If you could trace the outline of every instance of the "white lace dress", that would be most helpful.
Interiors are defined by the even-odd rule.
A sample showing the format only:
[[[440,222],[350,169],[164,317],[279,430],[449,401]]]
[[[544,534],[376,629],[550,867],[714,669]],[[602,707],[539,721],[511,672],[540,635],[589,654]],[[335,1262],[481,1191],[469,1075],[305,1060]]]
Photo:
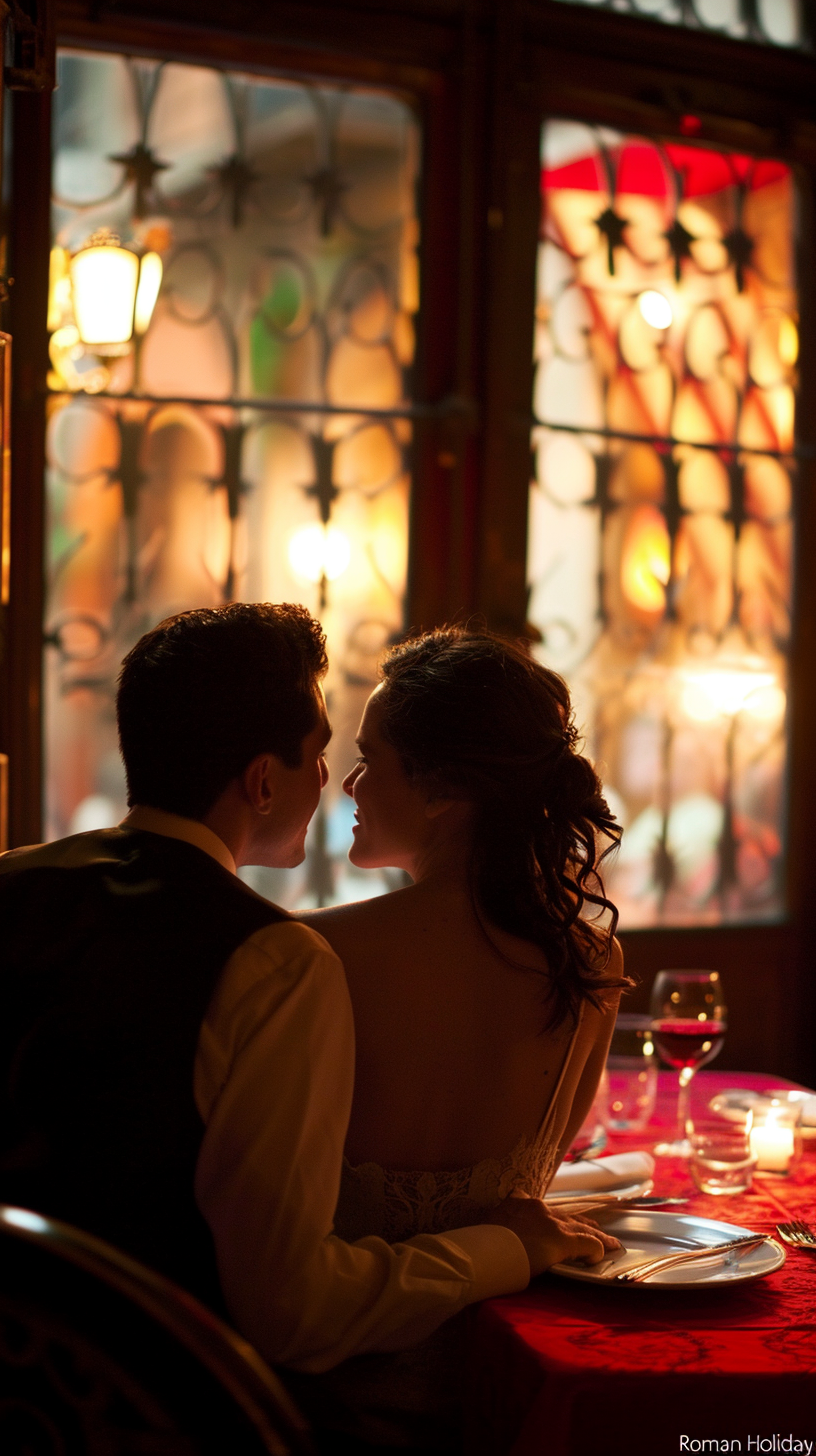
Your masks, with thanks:
[[[375,1234],[394,1244],[421,1234],[437,1234],[482,1222],[484,1215],[515,1191],[541,1197],[554,1172],[559,1142],[569,1111],[563,1095],[565,1079],[574,1084],[569,1091],[570,1105],[575,1081],[568,1077],[582,1021],[579,1014],[548,1108],[534,1137],[522,1137],[506,1155],[452,1171],[388,1170],[375,1163],[344,1164],[334,1226],[336,1234],[350,1242]],[[311,1378],[299,1395],[317,1424],[375,1443],[456,1452],[462,1411],[460,1366],[465,1322],[473,1313],[466,1308],[419,1345],[397,1354],[365,1355],[352,1358],[326,1374]]]

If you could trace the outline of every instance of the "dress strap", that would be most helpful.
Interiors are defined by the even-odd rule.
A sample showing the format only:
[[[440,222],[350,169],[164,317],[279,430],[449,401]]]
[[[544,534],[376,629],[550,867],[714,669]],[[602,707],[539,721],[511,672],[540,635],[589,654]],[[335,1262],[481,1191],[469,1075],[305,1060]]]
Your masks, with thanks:
[[[551,1095],[546,1109],[543,1115],[535,1136],[536,1144],[545,1132],[555,1111],[566,1074],[572,1059],[577,1041],[581,1028],[583,1019],[585,1000],[582,998],[575,1025],[563,1058],[561,1067],[554,1090]]]

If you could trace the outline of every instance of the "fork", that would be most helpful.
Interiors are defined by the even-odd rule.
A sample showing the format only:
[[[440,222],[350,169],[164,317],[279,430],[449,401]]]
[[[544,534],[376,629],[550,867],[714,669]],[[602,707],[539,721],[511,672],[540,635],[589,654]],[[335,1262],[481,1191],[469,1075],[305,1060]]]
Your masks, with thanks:
[[[656,1272],[684,1263],[724,1254],[732,1250],[745,1249],[764,1242],[768,1236],[763,1234],[750,1234],[717,1245],[680,1251],[657,1258],[653,1258],[630,1268],[614,1276],[617,1282],[626,1283],[642,1282]]]
[[[809,1225],[801,1221],[794,1220],[777,1225],[778,1232],[785,1242],[795,1247],[811,1249],[816,1249],[816,1237]]]

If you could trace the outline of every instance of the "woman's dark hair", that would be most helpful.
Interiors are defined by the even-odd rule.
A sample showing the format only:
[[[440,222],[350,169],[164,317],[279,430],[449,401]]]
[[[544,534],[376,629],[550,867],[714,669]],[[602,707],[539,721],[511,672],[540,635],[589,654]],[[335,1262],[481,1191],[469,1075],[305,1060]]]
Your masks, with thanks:
[[[128,787],[128,803],[147,805],[194,818],[204,817],[226,787],[260,753],[275,753],[289,768],[300,765],[303,739],[318,725],[317,685],[327,670],[325,638],[320,626],[302,606],[234,603],[218,608],[187,611],[165,620],[138,641],[121,665],[116,713]]]
[[[602,858],[619,844],[621,831],[603,796],[599,780],[590,762],[576,750],[577,735],[567,686],[559,676],[533,660],[525,646],[486,632],[444,627],[393,647],[381,667],[383,683],[378,696],[380,733],[397,751],[407,774],[436,796],[462,797],[476,810],[469,877],[474,908],[487,934],[489,923],[538,945],[546,956],[549,970],[548,1027],[576,1017],[582,998],[601,1006],[600,991],[632,982],[603,975],[611,954],[618,912],[605,894],[599,868]],[[587,904],[610,917],[602,932],[581,917]],[[599,854],[599,836],[610,841]]]

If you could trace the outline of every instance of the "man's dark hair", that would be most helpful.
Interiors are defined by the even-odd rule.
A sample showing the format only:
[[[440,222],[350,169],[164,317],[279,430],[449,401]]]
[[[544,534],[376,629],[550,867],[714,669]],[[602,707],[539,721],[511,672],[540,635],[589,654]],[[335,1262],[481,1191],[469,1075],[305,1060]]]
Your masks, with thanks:
[[[289,768],[300,765],[303,739],[317,726],[319,714],[317,685],[327,670],[325,637],[319,625],[301,605],[233,603],[223,607],[188,611],[166,619],[138,641],[122,663],[117,698],[119,737],[127,778],[129,804],[143,804],[193,818],[203,818],[226,788],[260,753],[275,753]]]

